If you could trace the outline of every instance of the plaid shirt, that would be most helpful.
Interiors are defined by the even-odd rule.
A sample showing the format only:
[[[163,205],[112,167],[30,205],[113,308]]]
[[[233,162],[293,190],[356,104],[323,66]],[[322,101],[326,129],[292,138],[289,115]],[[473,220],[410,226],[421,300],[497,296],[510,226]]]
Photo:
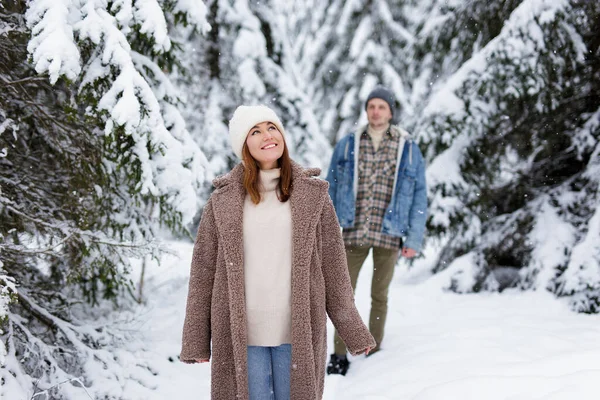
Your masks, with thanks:
[[[385,213],[391,199],[396,168],[396,161],[400,137],[388,128],[383,138],[376,153],[371,139],[366,131],[361,134],[359,146],[358,175],[358,189],[356,201],[356,213],[354,227],[343,229],[343,237],[345,245],[350,246],[379,247],[396,250],[400,248],[402,244],[401,238],[387,235],[382,233],[382,226]]]

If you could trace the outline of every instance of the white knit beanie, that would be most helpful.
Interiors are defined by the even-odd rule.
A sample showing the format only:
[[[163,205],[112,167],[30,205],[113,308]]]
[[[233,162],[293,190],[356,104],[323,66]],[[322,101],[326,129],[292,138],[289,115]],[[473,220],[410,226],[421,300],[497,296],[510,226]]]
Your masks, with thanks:
[[[253,106],[240,105],[235,111],[229,123],[229,134],[232,148],[235,154],[242,160],[242,150],[248,134],[251,128],[256,125],[263,122],[272,122],[284,136],[285,134],[282,123],[273,110],[268,107],[263,105]]]

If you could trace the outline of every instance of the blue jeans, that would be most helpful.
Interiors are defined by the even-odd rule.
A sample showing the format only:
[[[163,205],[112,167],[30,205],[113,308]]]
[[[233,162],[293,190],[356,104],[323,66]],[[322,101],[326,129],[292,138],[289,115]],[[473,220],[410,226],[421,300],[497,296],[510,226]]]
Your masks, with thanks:
[[[250,400],[290,400],[290,394],[291,347],[291,344],[284,344],[274,347],[252,346],[247,346],[248,364],[248,376],[249,396]]]

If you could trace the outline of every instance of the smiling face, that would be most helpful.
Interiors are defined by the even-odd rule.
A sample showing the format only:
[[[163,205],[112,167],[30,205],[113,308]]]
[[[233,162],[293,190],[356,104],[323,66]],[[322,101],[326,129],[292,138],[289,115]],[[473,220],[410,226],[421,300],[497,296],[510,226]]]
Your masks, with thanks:
[[[257,162],[262,170],[272,169],[277,167],[279,158],[283,155],[285,144],[282,133],[278,129],[274,123],[266,121],[258,124],[251,128],[246,139],[246,144],[251,155]]]
[[[367,104],[366,108],[368,121],[372,128],[377,129],[381,129],[388,125],[392,118],[392,113],[389,106],[387,102],[382,99],[376,98],[372,98]]]

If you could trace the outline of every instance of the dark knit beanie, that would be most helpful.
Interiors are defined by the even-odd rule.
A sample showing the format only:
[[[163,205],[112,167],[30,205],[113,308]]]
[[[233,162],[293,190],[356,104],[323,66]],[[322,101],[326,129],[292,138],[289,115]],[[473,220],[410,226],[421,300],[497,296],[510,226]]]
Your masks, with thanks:
[[[372,91],[371,91],[366,100],[365,105],[365,110],[367,109],[367,105],[370,100],[374,98],[378,98],[383,100],[387,102],[390,108],[393,117],[395,113],[395,97],[393,93],[384,87],[378,86]]]

